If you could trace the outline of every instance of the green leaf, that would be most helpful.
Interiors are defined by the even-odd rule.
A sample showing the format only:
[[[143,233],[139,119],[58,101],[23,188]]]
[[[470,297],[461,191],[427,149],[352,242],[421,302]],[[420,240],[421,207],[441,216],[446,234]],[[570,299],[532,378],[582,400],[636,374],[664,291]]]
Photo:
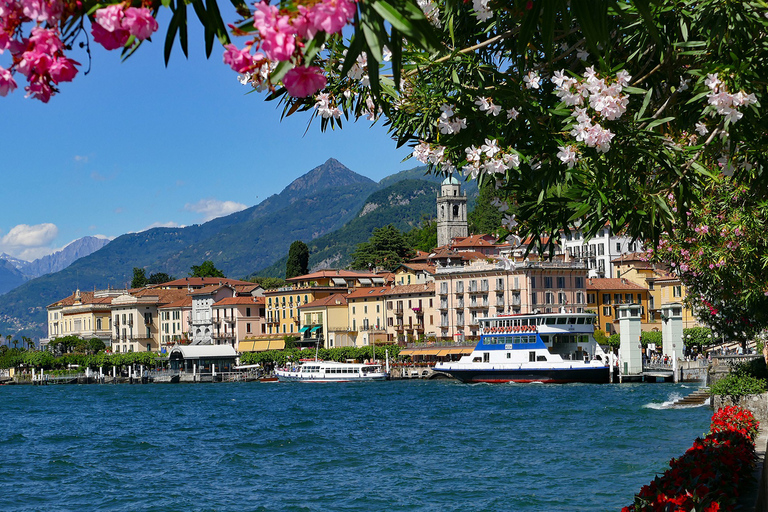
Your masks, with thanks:
[[[661,125],[662,124],[667,123],[675,119],[675,117],[664,117],[666,118],[657,119],[650,123],[646,128],[646,130],[650,130],[657,126]]]

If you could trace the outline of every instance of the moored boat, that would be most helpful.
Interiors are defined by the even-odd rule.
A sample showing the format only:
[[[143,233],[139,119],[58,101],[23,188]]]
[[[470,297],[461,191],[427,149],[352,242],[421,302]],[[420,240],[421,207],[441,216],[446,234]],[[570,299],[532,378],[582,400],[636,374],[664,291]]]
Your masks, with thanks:
[[[389,377],[380,364],[343,363],[332,361],[306,361],[299,365],[275,370],[275,375],[280,382],[351,382],[385,380]]]
[[[464,382],[520,382],[567,383],[572,382],[595,383],[608,383],[610,376],[610,369],[607,355],[596,342],[593,335],[595,315],[590,313],[546,313],[542,314],[512,315],[479,319],[481,337],[472,353],[464,356],[459,361],[438,363],[433,370],[448,374]]]

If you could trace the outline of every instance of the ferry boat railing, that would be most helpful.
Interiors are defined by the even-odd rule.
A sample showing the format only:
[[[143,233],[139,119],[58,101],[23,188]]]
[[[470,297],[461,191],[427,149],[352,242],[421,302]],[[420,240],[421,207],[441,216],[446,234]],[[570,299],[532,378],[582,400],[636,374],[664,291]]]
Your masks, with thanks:
[[[464,347],[477,345],[477,340],[471,341],[467,341],[463,342],[450,340],[452,341],[417,342],[413,343],[407,343],[405,348],[429,348],[452,347]]]

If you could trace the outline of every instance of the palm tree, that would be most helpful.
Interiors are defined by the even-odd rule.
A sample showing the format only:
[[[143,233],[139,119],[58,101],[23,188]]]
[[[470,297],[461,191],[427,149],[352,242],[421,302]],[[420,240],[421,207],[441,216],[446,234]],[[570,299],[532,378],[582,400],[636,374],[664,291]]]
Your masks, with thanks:
[[[10,348],[11,341],[12,337],[13,336],[9,334],[4,337],[6,338],[8,347]]]

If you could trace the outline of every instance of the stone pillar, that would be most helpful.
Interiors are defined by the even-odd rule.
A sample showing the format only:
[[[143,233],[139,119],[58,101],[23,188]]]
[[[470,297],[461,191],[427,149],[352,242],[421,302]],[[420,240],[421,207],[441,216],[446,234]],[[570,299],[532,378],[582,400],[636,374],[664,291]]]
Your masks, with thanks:
[[[681,303],[668,303],[661,306],[663,354],[673,359],[681,358],[684,354],[683,329],[682,313],[683,308]]]
[[[642,309],[641,305],[635,304],[618,306],[617,312],[619,319],[620,341],[620,358],[621,362],[620,371],[621,375],[636,376],[642,374],[642,348],[640,340],[641,331]]]

